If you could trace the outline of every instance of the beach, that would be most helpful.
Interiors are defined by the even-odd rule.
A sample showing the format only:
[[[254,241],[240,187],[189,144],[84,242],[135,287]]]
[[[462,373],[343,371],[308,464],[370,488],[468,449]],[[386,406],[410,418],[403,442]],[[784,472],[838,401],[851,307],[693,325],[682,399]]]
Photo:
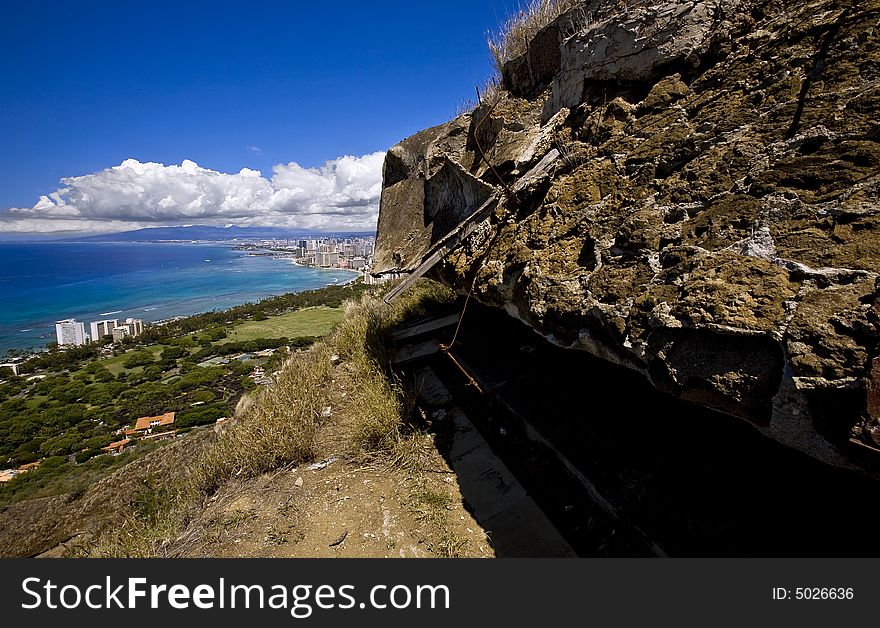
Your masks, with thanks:
[[[0,302],[0,353],[12,349],[39,349],[55,339],[54,322],[70,317],[82,321],[134,317],[150,322],[226,308],[276,295],[318,288],[330,284],[351,281],[360,274],[352,271],[301,266],[268,256],[254,256],[233,249],[233,243],[180,243],[39,242],[35,243],[0,243],[0,290],[4,297]]]

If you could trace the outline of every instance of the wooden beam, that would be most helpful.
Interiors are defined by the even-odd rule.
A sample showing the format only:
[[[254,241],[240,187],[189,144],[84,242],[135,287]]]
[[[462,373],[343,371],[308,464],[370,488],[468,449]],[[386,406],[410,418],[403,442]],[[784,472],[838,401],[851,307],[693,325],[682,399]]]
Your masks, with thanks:
[[[402,293],[408,289],[431,268],[444,258],[466,237],[476,228],[477,224],[487,217],[495,208],[498,204],[500,195],[496,191],[484,204],[436,243],[415,270],[410,273],[407,277],[387,294],[384,299],[386,303],[390,303]]]
[[[461,222],[429,249],[418,266],[405,279],[385,295],[384,301],[389,304],[401,294],[407,290],[421,277],[443,259],[476,229],[478,225],[488,218],[497,206],[501,195],[500,191],[496,191],[476,210]],[[559,155],[558,150],[553,149],[535,166],[519,179],[513,188],[514,192],[522,190],[531,182],[546,174]]]

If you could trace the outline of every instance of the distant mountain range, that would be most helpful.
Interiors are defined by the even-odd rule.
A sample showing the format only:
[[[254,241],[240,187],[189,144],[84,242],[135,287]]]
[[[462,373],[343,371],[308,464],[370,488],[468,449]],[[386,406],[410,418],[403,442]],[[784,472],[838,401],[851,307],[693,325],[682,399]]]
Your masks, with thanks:
[[[162,241],[218,241],[268,239],[288,239],[314,237],[368,237],[376,234],[372,232],[360,232],[326,231],[264,227],[242,227],[236,226],[222,227],[195,225],[191,226],[146,228],[132,231],[66,238],[62,241],[91,242],[139,242]]]

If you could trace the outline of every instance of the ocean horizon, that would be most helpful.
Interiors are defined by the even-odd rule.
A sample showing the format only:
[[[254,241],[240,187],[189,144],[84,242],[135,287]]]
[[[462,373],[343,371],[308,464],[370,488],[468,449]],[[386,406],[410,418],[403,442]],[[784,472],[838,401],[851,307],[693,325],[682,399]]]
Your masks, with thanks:
[[[55,339],[54,322],[71,317],[86,323],[109,318],[122,319],[133,317],[149,322],[223,309],[281,294],[313,289],[354,279],[358,274],[354,271],[299,266],[288,260],[252,255],[234,249],[232,243],[62,242],[0,242],[0,291],[4,297],[0,302],[0,354],[12,349],[41,349]]]

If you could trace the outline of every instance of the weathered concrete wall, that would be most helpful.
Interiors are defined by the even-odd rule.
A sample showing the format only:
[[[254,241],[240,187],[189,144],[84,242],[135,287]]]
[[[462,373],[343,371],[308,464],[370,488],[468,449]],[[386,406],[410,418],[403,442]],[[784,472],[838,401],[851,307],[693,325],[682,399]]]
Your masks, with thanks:
[[[389,153],[379,226],[378,269],[411,268],[441,233],[470,211],[481,189],[476,180],[499,187],[498,174],[510,185],[555,146],[562,154],[549,179],[529,189],[515,204],[504,200],[495,215],[437,270],[442,280],[464,291],[474,282],[474,297],[504,309],[560,345],[586,351],[641,372],[663,391],[744,418],[772,437],[829,462],[860,465],[880,444],[877,403],[868,404],[872,360],[878,353],[880,242],[880,36],[877,23],[880,0],[751,1],[675,0],[659,5],[631,1],[623,14],[612,0],[594,0],[548,27],[530,53],[533,57],[557,41],[559,50],[525,72],[522,59],[511,61],[504,73],[510,91],[497,103],[408,139]],[[476,136],[496,170],[487,169],[474,144],[475,126],[484,119]]]

